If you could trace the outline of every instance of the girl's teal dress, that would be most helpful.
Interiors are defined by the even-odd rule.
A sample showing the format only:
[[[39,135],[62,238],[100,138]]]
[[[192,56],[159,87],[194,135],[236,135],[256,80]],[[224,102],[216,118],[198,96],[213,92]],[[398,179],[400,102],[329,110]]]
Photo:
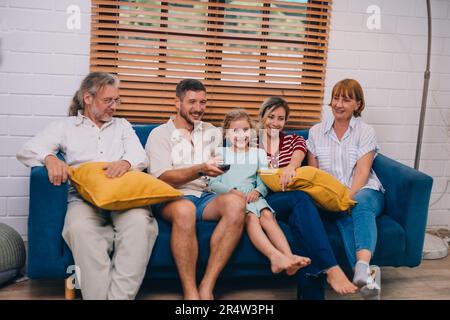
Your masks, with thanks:
[[[265,208],[274,211],[263,197],[267,196],[268,190],[258,175],[257,170],[268,168],[268,164],[266,152],[262,149],[255,148],[251,148],[246,152],[235,152],[232,147],[225,147],[216,150],[216,157],[223,159],[223,164],[231,164],[230,168],[225,174],[210,179],[209,186],[211,191],[219,194],[227,192],[234,188],[246,194],[255,189],[262,195],[258,200],[247,204],[247,211],[255,214],[260,218],[260,211]]]

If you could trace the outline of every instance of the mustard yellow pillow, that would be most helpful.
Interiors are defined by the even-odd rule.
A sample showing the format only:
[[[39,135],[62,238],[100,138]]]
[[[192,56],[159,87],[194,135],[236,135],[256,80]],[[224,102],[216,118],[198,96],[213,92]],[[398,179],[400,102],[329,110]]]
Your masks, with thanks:
[[[166,183],[150,175],[143,172],[133,171],[126,172],[123,176],[115,178],[110,178],[106,176],[105,172],[102,168],[106,165],[106,162],[92,162],[82,164],[76,168],[70,167],[70,178],[71,182],[76,188],[79,194],[87,201],[102,209],[109,210],[123,210],[168,201],[183,195],[183,194]]]
[[[349,191],[343,184],[330,174],[317,168],[309,166],[305,166],[296,169],[296,174],[290,184],[286,187],[286,191],[301,190],[309,194],[316,203],[319,206],[329,211],[346,211],[355,205],[357,202],[351,199],[349,195]],[[259,174],[262,181],[266,184],[268,188],[275,192],[281,191],[280,180],[280,176],[283,169],[267,169],[265,170],[260,170]]]

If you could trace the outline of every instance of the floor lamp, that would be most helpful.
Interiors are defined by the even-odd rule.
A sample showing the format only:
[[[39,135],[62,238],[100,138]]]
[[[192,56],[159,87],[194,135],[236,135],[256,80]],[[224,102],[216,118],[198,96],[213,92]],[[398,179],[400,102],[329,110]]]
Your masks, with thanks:
[[[424,81],[422,99],[419,126],[417,141],[415,158],[414,167],[417,171],[419,168],[422,141],[426,107],[428,92],[430,76],[430,68],[431,46],[431,7],[430,0],[427,1],[428,31],[427,61],[426,68],[424,75]]]

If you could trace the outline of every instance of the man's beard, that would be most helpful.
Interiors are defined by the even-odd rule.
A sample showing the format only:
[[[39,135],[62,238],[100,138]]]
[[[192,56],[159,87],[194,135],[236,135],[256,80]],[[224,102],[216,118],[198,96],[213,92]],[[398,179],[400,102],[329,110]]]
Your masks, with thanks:
[[[107,112],[103,112],[103,113],[96,107],[95,102],[92,106],[91,111],[93,115],[97,121],[105,123],[111,121],[113,116],[110,116],[105,113]],[[106,110],[108,110],[107,108]]]
[[[195,122],[189,118],[189,114],[183,110],[183,105],[181,105],[180,108],[180,115],[184,120],[185,118],[186,122],[193,126],[194,126]],[[201,121],[202,117],[203,117],[203,113],[198,114],[200,115],[199,120],[196,121]]]

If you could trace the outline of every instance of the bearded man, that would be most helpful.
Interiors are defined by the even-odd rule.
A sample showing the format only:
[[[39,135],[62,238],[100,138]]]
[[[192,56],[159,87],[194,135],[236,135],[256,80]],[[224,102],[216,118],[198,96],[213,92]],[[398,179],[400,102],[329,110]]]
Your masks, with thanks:
[[[194,300],[214,300],[213,290],[218,277],[239,241],[243,230],[245,215],[245,198],[235,189],[220,196],[208,191],[208,177],[215,177],[224,173],[218,166],[214,154],[215,148],[222,144],[222,135],[220,130],[209,123],[201,121],[206,108],[206,89],[200,81],[192,79],[183,79],[176,87],[175,107],[177,112],[176,116],[170,118],[168,122],[152,130],[148,138],[146,149],[149,160],[148,172],[183,192],[185,196],[173,201],[153,206],[153,212],[172,224],[171,249],[179,274],[185,299]],[[210,254],[204,275],[198,287],[196,283],[196,268],[198,256],[198,243],[196,235],[196,221],[219,221],[210,239]]]
[[[113,117],[116,107],[120,103],[118,78],[110,73],[94,72],[87,75],[73,98],[69,111],[69,116],[52,123],[25,144],[17,155],[17,159],[28,166],[43,166],[47,167],[49,182],[58,187],[67,181],[69,174],[68,165],[76,167],[85,162],[106,162],[104,169],[106,175],[112,179],[119,177],[129,170],[144,170],[148,164],[146,153],[128,120]],[[158,232],[158,226],[148,207],[136,208],[120,211],[106,211],[83,200],[72,185],[69,190],[67,211],[62,232],[62,236],[72,252],[75,264],[79,267],[78,279],[83,299],[134,299],[141,285]],[[64,161],[57,157],[58,152],[64,157]]]

